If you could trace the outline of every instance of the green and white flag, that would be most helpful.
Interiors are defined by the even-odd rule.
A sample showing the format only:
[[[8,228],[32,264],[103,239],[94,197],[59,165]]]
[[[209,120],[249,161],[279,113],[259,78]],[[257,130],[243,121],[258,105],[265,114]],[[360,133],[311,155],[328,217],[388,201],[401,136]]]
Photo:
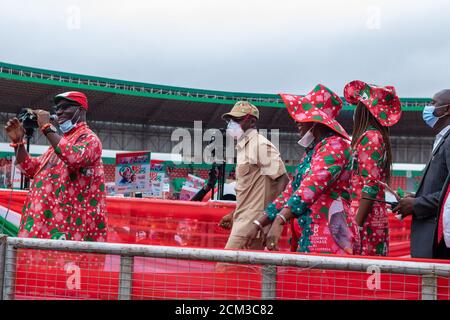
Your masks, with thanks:
[[[21,216],[20,214],[1,205],[0,206],[0,234],[3,234],[16,237],[18,234],[18,232],[20,224]]]

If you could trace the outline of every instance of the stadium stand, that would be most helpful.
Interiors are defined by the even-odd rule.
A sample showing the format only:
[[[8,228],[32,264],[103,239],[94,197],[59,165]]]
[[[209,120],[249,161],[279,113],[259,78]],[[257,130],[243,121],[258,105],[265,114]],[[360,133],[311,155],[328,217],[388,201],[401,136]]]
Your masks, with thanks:
[[[289,118],[278,95],[216,91],[166,86],[118,80],[20,66],[0,62],[0,127],[23,107],[47,107],[52,105],[52,98],[55,94],[68,90],[84,90],[92,107],[87,119],[102,141],[104,149],[129,151],[146,150],[153,152],[170,153],[177,141],[171,141],[171,135],[174,130],[181,127],[192,131],[194,121],[202,121],[203,130],[210,128],[220,128],[225,125],[219,116],[227,111],[236,100],[249,100],[261,109],[260,129],[279,129],[279,148],[283,158],[292,173],[303,151],[296,143],[298,139],[294,124]],[[413,192],[420,177],[420,169],[416,166],[427,162],[433,138],[432,134],[421,120],[421,108],[430,100],[426,98],[402,98],[403,118],[391,131],[394,162],[403,164],[394,168],[392,185]],[[208,177],[208,165],[195,165],[169,168],[169,179],[185,179],[189,173],[196,175],[204,179]],[[10,168],[9,161],[12,153],[9,147],[2,147],[0,151],[0,165],[1,186],[6,186]],[[345,105],[339,119],[349,133],[351,132],[352,106]],[[107,182],[114,182],[114,159],[104,159]],[[32,145],[47,145],[46,139],[36,133],[31,141]],[[0,143],[8,142],[2,129],[0,135]]]

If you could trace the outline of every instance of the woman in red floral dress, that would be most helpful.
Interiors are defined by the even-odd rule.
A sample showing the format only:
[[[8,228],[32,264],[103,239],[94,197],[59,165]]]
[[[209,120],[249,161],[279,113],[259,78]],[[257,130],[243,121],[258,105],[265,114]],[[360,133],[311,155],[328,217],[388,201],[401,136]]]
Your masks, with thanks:
[[[352,138],[353,159],[352,184],[352,198],[351,209],[360,230],[361,246],[358,254],[365,255],[371,255],[388,256],[389,232],[387,204],[381,201],[385,201],[385,190],[382,183],[389,183],[392,160],[392,156],[389,135],[389,127],[398,122],[401,116],[401,105],[394,88],[390,86],[382,87],[367,84],[361,81],[353,81],[345,86],[344,93],[345,99],[351,104],[356,105],[354,120],[354,128]]]
[[[343,128],[335,119],[342,107],[342,100],[333,92],[324,86],[319,84],[307,95],[303,97],[285,94],[281,94],[289,113],[296,122],[301,136],[299,144],[306,148],[305,154],[301,160],[294,178],[280,196],[268,206],[264,217],[254,221],[254,228],[247,238],[252,238],[265,226],[271,223],[271,227],[266,240],[266,247],[270,250],[278,250],[278,243],[285,223],[292,217],[292,229],[291,250],[301,252],[329,253],[338,254],[353,254],[358,233],[350,213],[350,197],[351,157],[350,138]]]

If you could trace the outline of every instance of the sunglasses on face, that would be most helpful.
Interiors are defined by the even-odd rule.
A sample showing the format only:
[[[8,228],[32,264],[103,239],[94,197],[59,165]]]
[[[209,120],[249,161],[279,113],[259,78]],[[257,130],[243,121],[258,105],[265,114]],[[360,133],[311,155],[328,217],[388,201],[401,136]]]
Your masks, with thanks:
[[[77,105],[71,104],[61,104],[63,105],[58,105],[53,107],[54,112],[63,111],[63,112],[73,107],[78,107]]]

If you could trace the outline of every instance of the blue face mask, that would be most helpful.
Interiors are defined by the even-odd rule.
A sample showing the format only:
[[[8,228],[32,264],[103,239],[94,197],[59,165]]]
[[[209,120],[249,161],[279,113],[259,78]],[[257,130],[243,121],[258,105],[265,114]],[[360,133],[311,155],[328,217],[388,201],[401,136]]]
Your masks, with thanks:
[[[448,115],[447,114],[441,115],[443,116],[438,117],[434,115],[434,111],[439,108],[445,107],[449,105],[447,105],[436,107],[432,105],[425,106],[425,107],[423,111],[423,119],[426,124],[432,128],[434,127],[439,119],[444,117]]]
[[[63,133],[66,133],[72,130],[75,126],[75,125],[78,121],[80,117],[78,117],[77,121],[74,122],[76,123],[73,123],[73,118],[74,120],[76,113],[81,109],[78,109],[72,118],[72,119],[68,120],[63,123],[59,125],[60,129]]]

